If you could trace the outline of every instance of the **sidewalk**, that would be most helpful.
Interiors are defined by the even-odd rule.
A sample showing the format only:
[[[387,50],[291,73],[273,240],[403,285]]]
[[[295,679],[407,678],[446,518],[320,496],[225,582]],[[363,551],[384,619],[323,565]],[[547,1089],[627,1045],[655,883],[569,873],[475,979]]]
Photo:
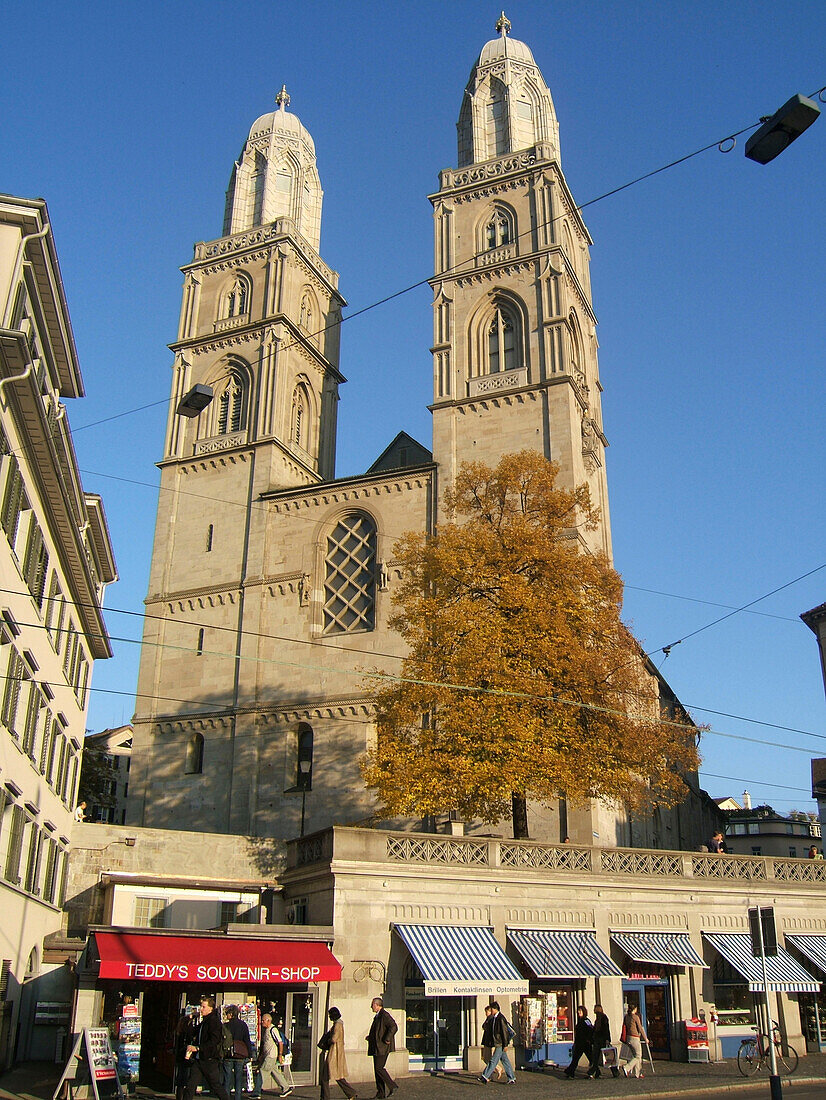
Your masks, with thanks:
[[[568,1095],[593,1100],[642,1096],[648,1099],[697,1095],[711,1098],[723,1095],[747,1097],[768,1094],[768,1074],[762,1071],[748,1080],[741,1076],[733,1059],[710,1065],[655,1061],[653,1074],[649,1065],[645,1065],[645,1077],[641,1080],[614,1079],[609,1073],[596,1080],[587,1080],[582,1068],[573,1082],[567,1080],[560,1068],[548,1073],[518,1071],[516,1086],[504,1095],[533,1100]],[[506,1086],[495,1083],[483,1087],[476,1076],[461,1071],[435,1075],[417,1074],[401,1080],[397,1100],[469,1100],[500,1095],[498,1090]],[[60,1068],[50,1063],[32,1062],[21,1064],[0,1076],[0,1100],[50,1100],[60,1076]],[[784,1091],[793,1096],[792,1086],[804,1084],[823,1084],[826,1097],[826,1053],[802,1058],[795,1076],[783,1079]],[[293,1096],[298,1100],[318,1100],[318,1086],[297,1086]],[[361,1097],[372,1097],[375,1092],[374,1082],[351,1082]],[[137,1097],[153,1098],[156,1094],[138,1086]],[[332,1096],[340,1095],[340,1090],[333,1085]],[[268,1093],[268,1100],[278,1093]]]

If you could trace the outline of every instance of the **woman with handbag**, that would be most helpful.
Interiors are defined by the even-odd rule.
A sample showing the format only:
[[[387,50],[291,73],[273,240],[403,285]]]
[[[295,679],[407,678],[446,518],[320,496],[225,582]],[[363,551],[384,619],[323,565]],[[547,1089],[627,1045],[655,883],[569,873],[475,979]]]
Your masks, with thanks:
[[[597,1078],[601,1077],[600,1066],[603,1061],[603,1051],[607,1048],[611,1048],[611,1056],[615,1057],[611,1043],[610,1024],[607,1016],[604,1012],[601,1005],[597,1004],[594,1007],[593,1042],[591,1059],[587,1076]],[[610,1068],[613,1076],[618,1078],[619,1072],[616,1064],[611,1064]]]
[[[321,1100],[330,1100],[330,1082],[335,1080],[347,1098],[357,1098],[357,1093],[347,1081],[347,1067],[345,1055],[344,1027],[340,1011],[333,1006],[327,1013],[332,1025],[318,1042],[319,1048],[324,1052],[321,1070]]]

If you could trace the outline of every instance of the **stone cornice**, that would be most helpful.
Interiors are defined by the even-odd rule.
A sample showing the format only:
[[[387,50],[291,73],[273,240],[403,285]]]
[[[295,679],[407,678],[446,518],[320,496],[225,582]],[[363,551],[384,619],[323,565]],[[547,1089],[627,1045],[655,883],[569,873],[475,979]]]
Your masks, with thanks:
[[[537,155],[550,151],[543,145],[517,153],[496,158],[460,169],[443,169],[439,176],[440,190],[435,194],[428,196],[432,204],[449,194],[454,194],[466,189],[475,189],[493,180],[500,180],[534,171],[539,166],[544,166],[553,162]]]
[[[302,721],[336,720],[358,718],[370,722],[376,713],[373,701],[363,696],[351,697],[343,696],[339,698],[315,702],[304,700],[290,700],[273,703],[261,702],[229,710],[224,708],[197,712],[158,715],[135,720],[148,723],[155,727],[155,735],[185,734],[193,730],[222,729],[229,728],[236,716],[254,716],[260,720],[261,727],[274,726],[286,726]]]
[[[490,395],[456,398],[440,401],[427,407],[432,411],[453,407],[463,414],[472,411],[477,407],[483,409],[496,408],[518,402],[538,400],[541,392],[554,386],[563,384],[571,386],[582,405],[582,400],[573,377],[567,374],[559,374],[543,381],[530,383],[526,386],[506,391],[498,391]]]
[[[317,484],[304,488],[290,489],[261,494],[260,500],[268,501],[276,512],[288,512],[303,507],[337,504],[366,499],[385,493],[408,491],[429,486],[436,467],[434,462],[382,473],[361,475],[351,478]]]

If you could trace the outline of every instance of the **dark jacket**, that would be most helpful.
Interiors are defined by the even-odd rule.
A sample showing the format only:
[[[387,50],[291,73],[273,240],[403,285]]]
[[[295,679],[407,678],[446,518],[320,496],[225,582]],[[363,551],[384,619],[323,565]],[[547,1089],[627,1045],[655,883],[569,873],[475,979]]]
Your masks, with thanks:
[[[593,1040],[595,1049],[600,1050],[611,1045],[610,1024],[607,1015],[602,1013],[595,1015]]]
[[[240,1041],[244,1045],[245,1053],[241,1053],[238,1051],[233,1052],[233,1058],[239,1059],[251,1057],[251,1046],[249,1030],[247,1024],[242,1020],[236,1017],[227,1020],[226,1024],[234,1040]]]
[[[594,1028],[590,1019],[587,1017],[578,1017],[575,1027],[574,1034],[574,1042],[577,1047],[584,1050],[590,1050],[593,1044],[594,1036]]]
[[[213,1009],[208,1015],[204,1016],[199,1027],[196,1041],[198,1048],[197,1056],[200,1061],[221,1059],[222,1024],[217,1012]]]
[[[493,1047],[500,1046],[504,1047],[508,1046],[511,1041],[510,1033],[506,1025],[505,1019],[502,1014],[498,1012],[486,1018],[483,1028],[482,1045]]]
[[[375,1015],[367,1039],[369,1056],[377,1055],[381,1056],[389,1054],[395,1050],[394,1037],[399,1027],[391,1014],[382,1008]]]

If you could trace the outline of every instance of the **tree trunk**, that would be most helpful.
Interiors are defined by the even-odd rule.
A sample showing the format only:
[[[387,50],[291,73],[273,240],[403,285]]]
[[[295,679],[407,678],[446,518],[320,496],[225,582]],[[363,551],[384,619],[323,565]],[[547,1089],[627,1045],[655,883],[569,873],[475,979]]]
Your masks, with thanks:
[[[529,839],[527,813],[527,804],[525,796],[513,791],[512,796],[512,809],[513,835],[514,839]]]

